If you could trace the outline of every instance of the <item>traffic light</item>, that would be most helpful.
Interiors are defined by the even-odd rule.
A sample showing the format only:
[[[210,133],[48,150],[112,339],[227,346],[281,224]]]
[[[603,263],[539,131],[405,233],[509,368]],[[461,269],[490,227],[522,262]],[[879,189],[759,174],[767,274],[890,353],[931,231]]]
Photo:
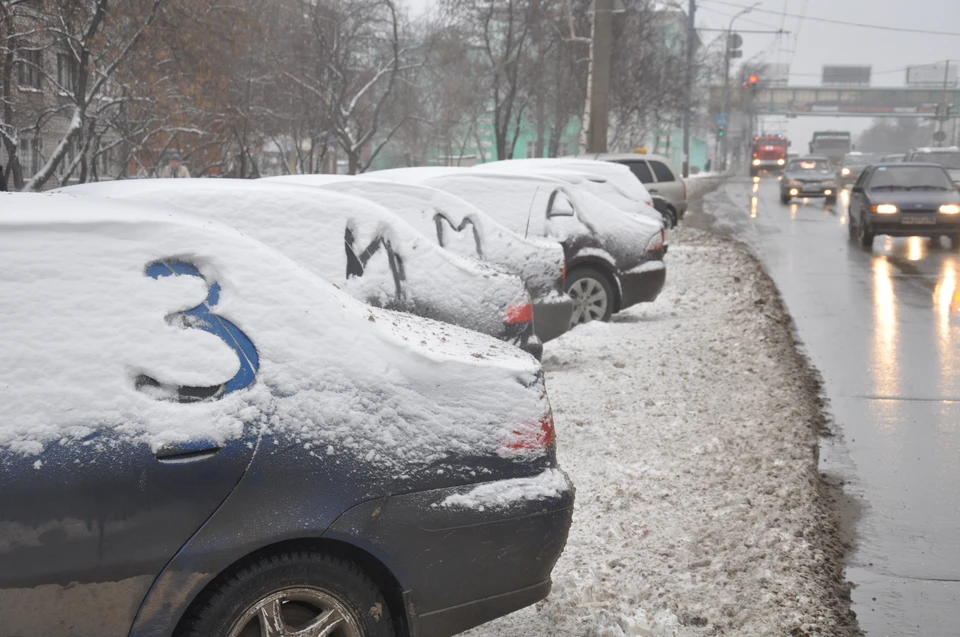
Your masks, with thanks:
[[[748,78],[746,82],[744,82],[743,87],[746,90],[750,91],[751,94],[755,94],[758,90],[759,78],[756,74],[751,74]]]
[[[718,129],[717,133],[717,137],[724,137],[725,133],[724,129],[720,128],[722,129]]]

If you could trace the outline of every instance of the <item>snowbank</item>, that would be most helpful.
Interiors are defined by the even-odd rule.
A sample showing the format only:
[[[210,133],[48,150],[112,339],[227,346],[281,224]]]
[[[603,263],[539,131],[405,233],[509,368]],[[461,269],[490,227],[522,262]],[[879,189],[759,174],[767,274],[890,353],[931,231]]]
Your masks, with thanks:
[[[789,326],[770,282],[752,259],[735,246],[690,229],[675,232],[668,283],[657,302],[633,307],[608,324],[589,323],[559,338],[544,361],[555,412],[560,463],[577,486],[577,505],[567,547],[554,572],[554,590],[546,601],[470,632],[470,637],[576,636],[591,637],[736,635],[741,636],[844,636],[858,634],[844,594],[841,545],[817,473],[816,430],[820,422],[815,385],[795,349]]]

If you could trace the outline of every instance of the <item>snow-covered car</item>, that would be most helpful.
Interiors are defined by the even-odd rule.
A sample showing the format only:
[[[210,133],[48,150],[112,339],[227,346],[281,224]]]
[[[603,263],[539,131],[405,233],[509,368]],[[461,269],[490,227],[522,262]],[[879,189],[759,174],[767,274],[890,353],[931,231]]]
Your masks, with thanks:
[[[316,186],[366,199],[382,205],[412,225],[425,236],[434,238],[440,246],[461,256],[492,263],[521,278],[532,298],[535,335],[545,343],[569,330],[574,303],[564,291],[564,257],[562,248],[554,241],[537,237],[522,237],[466,201],[443,191],[425,186],[380,180],[372,176],[322,175],[290,175],[270,178],[263,181]]]
[[[482,164],[473,168],[480,170],[505,173],[512,172],[545,176],[577,186],[619,209],[630,214],[640,215],[661,223],[669,229],[675,224],[673,217],[658,210],[655,206],[653,196],[646,195],[649,203],[635,192],[633,197],[627,194],[605,176],[592,172],[579,170],[575,164],[564,165],[560,164],[554,167],[545,167],[522,160],[513,160]]]
[[[684,216],[687,208],[684,189],[682,205],[673,203],[669,198],[648,190],[645,184],[626,165],[612,161],[607,161],[582,157],[565,157],[563,158],[538,158],[507,160],[477,165],[473,169],[505,172],[500,167],[510,170],[557,170],[574,171],[598,176],[615,186],[617,190],[630,200],[638,201],[652,207],[663,217],[666,227],[673,228]]]
[[[3,635],[39,636],[226,637],[253,635],[328,635],[359,637],[450,635],[540,600],[549,593],[551,570],[564,547],[572,513],[574,489],[557,466],[552,416],[539,363],[522,351],[476,332],[362,304],[275,250],[212,220],[125,201],[57,195],[0,194],[0,336],[5,363],[0,369],[0,613]]]
[[[526,236],[552,237],[563,245],[567,267],[566,288],[575,303],[573,324],[597,320],[609,320],[610,316],[637,303],[654,301],[664,286],[666,271],[664,260],[664,231],[661,224],[640,216],[628,215],[582,189],[562,181],[539,175],[515,173],[499,173],[469,169],[454,170],[412,168],[378,171],[377,176],[404,182],[420,183],[449,192],[473,204],[511,229]]]
[[[520,279],[502,269],[457,256],[440,247],[387,209],[356,197],[305,187],[293,187],[261,181],[218,179],[150,179],[92,183],[60,189],[57,193],[103,196],[166,205],[227,223],[289,256],[318,275],[373,306],[399,310],[472,329],[515,344],[539,358],[542,353],[542,341],[534,334],[531,299]]]

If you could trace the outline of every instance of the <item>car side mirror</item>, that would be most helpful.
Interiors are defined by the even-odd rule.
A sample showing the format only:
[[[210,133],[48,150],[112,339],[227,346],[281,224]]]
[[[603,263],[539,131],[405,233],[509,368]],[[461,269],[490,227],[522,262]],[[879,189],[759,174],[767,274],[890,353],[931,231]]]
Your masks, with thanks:
[[[573,217],[576,213],[573,205],[569,198],[561,191],[555,190],[550,196],[548,204],[547,213],[547,217]]]

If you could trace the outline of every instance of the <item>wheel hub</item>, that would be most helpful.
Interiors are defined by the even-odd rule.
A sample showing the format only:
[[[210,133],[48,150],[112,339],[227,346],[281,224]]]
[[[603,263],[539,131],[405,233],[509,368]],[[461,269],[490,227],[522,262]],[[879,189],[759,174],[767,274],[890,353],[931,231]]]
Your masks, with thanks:
[[[229,633],[229,637],[362,637],[358,623],[343,604],[333,596],[323,590],[305,587],[297,587],[279,590],[266,596],[251,606],[237,621]]]

